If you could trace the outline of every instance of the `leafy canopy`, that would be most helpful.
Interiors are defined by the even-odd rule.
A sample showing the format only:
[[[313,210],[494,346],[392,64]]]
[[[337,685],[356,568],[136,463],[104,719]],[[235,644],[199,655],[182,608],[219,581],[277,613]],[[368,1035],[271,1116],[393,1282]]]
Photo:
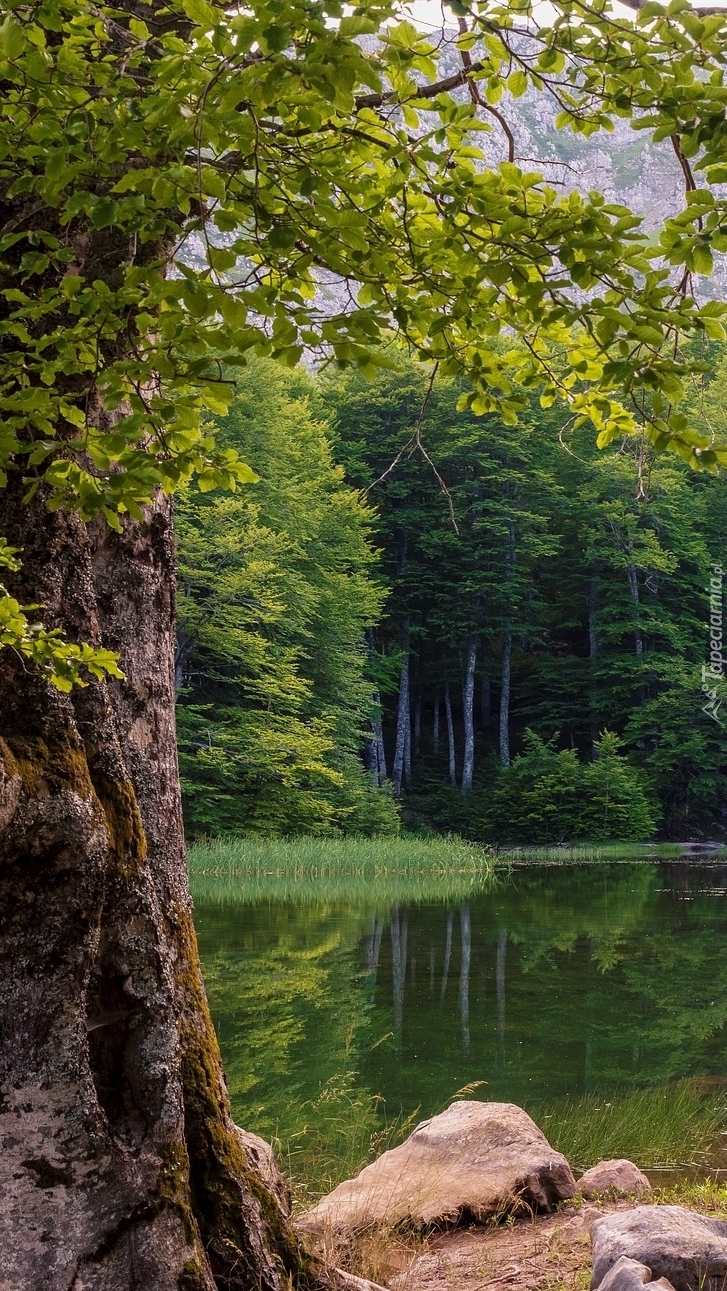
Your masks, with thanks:
[[[727,455],[675,410],[683,391],[679,336],[698,330],[722,337],[722,303],[697,304],[690,293],[691,273],[709,273],[713,254],[726,248],[725,200],[708,186],[724,181],[726,16],[697,16],[683,0],[645,4],[634,19],[617,17],[604,1],[557,0],[550,25],[541,26],[525,0],[463,6],[457,45],[435,45],[384,0],[357,6],[265,0],[242,9],[205,0],[113,4],[85,0],[4,0],[0,25],[0,183],[5,217],[0,233],[0,412],[0,472],[23,471],[31,492],[43,483],[51,508],[74,507],[85,520],[102,511],[110,525],[196,473],[200,488],[231,487],[254,477],[231,450],[217,448],[203,415],[224,410],[230,393],[220,363],[238,364],[250,350],[293,366],[307,350],[370,369],[382,335],[395,325],[418,354],[472,383],[463,400],[478,414],[496,408],[511,423],[524,405],[523,388],[540,385],[544,404],[560,396],[597,427],[601,444],[644,423],[656,445],[672,447],[695,465],[713,467]],[[557,105],[557,127],[588,135],[624,117],[677,150],[685,175],[685,209],[649,239],[636,215],[596,194],[563,193],[501,154],[491,130],[507,120],[497,102],[533,89]],[[19,643],[29,624],[20,608],[14,630]],[[496,335],[511,337],[512,347],[489,348]],[[692,164],[699,166],[707,184],[696,188]]]

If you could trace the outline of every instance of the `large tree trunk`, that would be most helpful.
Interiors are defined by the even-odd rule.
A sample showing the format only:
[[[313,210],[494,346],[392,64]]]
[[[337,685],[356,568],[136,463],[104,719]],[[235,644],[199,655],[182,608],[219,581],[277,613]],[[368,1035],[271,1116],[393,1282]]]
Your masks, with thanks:
[[[14,581],[19,600],[43,602],[45,623],[62,627],[70,637],[118,649],[127,680],[61,694],[6,650],[0,652],[0,827],[2,999],[0,1137],[2,1148],[0,1285],[20,1291],[214,1290],[276,1291],[317,1281],[318,1274],[298,1246],[283,1212],[252,1165],[254,1147],[234,1127],[200,972],[186,876],[174,732],[173,543],[169,500],[161,498],[140,523],[127,522],[121,535],[65,513],[47,513],[40,497],[23,507],[18,481],[0,496],[0,531],[23,550],[23,569]]]

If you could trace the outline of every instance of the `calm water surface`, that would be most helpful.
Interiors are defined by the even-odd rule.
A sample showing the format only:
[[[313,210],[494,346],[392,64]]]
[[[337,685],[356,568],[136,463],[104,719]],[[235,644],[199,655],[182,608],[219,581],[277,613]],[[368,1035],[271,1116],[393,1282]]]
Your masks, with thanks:
[[[471,1082],[483,1081],[480,1096],[518,1103],[535,1112],[539,1103],[589,1093],[663,1084],[685,1076],[724,1077],[727,1067],[727,867],[690,864],[609,864],[520,868],[469,900],[391,906],[361,902],[249,903],[226,887],[223,899],[197,898],[196,919],[204,970],[237,1120],[265,1135],[292,1133],[303,1106],[342,1084],[353,1090],[383,1096],[388,1116],[420,1110],[422,1116],[441,1110],[455,1092]]]

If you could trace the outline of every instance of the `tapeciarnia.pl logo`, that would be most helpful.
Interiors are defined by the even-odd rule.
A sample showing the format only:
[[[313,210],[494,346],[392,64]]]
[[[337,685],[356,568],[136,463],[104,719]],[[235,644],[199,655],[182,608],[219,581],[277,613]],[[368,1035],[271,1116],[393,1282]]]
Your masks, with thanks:
[[[707,694],[708,702],[701,710],[720,725],[724,725],[718,712],[723,698],[718,693],[716,683],[724,677],[722,610],[723,571],[721,565],[713,565],[709,588],[710,621],[708,625],[710,641],[709,664],[702,664],[702,691]]]

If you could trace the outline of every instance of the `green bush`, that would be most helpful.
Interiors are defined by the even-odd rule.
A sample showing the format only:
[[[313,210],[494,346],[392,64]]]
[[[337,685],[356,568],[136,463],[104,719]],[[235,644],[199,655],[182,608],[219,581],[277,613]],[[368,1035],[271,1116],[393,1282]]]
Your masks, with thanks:
[[[656,824],[639,774],[620,753],[620,740],[609,731],[604,731],[596,746],[596,758],[593,763],[580,764],[574,749],[556,750],[555,737],[546,743],[532,731],[526,731],[523,752],[498,774],[489,807],[485,808],[488,836],[496,842],[545,843],[578,839],[636,841],[651,837]]]

